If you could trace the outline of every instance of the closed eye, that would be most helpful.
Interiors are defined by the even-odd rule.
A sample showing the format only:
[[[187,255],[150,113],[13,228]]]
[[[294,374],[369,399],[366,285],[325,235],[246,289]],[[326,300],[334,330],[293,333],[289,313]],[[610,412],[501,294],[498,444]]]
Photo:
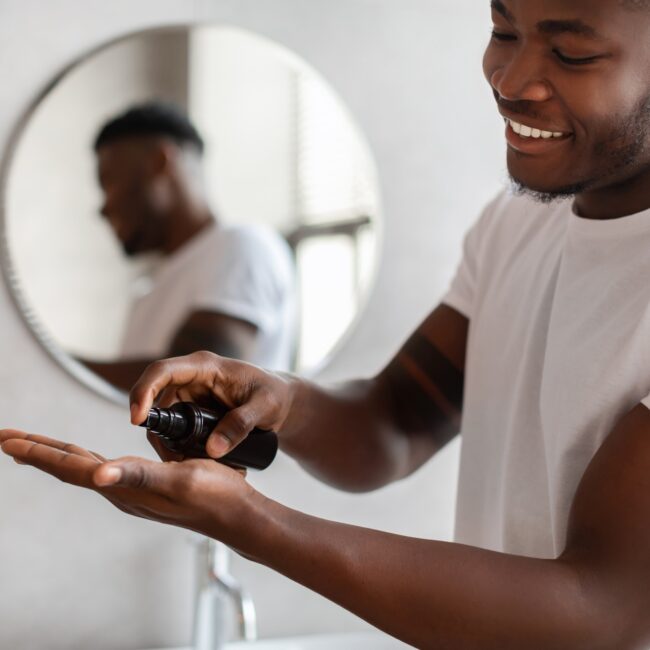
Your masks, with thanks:
[[[553,51],[556,56],[564,63],[571,65],[583,65],[594,62],[600,58],[600,56],[595,56],[580,58],[574,58],[563,55],[559,50],[555,49]]]
[[[599,55],[587,57],[579,58],[568,57],[560,52],[556,47],[553,52],[560,61],[568,65],[585,65],[593,62],[603,57]],[[491,34],[492,38],[501,41],[509,41],[507,42],[515,41],[517,37],[512,34],[503,33],[492,30]]]
[[[516,36],[509,34],[498,32],[496,30],[492,30],[491,34],[493,38],[502,41],[511,41],[516,40]]]

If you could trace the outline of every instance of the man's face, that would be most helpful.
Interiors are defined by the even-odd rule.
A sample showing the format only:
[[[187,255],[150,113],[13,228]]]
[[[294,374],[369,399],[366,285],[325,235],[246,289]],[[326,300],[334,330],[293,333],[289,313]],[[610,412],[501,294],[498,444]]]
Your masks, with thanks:
[[[493,90],[501,114],[506,118],[507,158],[509,172],[515,183],[543,200],[619,184],[650,168],[650,11],[624,9],[618,0],[492,0],[493,36],[483,58],[484,73]]]
[[[156,178],[155,159],[152,148],[146,140],[139,138],[124,138],[101,146],[97,152],[98,175],[99,183],[103,193],[103,203],[101,212],[108,222],[126,254],[130,256],[158,249],[161,243],[162,229],[164,223],[164,212],[155,200],[155,189]]]

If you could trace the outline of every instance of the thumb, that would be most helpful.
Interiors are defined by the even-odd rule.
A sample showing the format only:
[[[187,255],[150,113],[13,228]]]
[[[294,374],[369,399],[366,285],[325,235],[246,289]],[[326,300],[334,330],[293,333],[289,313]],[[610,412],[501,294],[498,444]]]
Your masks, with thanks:
[[[259,419],[260,405],[260,400],[254,398],[246,404],[229,411],[220,419],[206,444],[206,450],[209,456],[216,458],[220,458],[244,440],[257,424]]]
[[[93,473],[93,482],[99,487],[128,487],[136,489],[144,489],[161,494],[168,493],[170,480],[164,463],[160,463],[138,458],[126,458],[101,464]]]

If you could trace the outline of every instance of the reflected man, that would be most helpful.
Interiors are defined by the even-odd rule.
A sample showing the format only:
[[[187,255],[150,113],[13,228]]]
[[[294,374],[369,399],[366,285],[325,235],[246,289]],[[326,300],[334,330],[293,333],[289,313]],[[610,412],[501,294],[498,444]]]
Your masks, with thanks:
[[[123,338],[122,359],[107,363],[82,360],[85,365],[118,387],[128,390],[147,365],[158,358],[205,350],[279,370],[290,369],[294,349],[295,327],[295,287],[293,262],[288,244],[270,228],[248,225],[225,225],[210,207],[202,173],[203,140],[188,118],[172,105],[155,102],[135,106],[106,123],[99,132],[94,145],[98,164],[98,176],[103,195],[101,212],[129,258],[147,253],[161,253],[164,261],[154,273],[148,290],[135,298]]]

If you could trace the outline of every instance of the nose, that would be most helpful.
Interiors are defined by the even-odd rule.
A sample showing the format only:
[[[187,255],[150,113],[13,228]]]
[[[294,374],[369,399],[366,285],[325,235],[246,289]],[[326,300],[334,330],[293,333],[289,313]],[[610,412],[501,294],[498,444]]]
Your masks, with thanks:
[[[122,227],[118,212],[111,206],[109,202],[104,202],[100,209],[100,213],[107,223],[117,238],[121,240],[121,233]]]
[[[523,101],[544,102],[551,98],[553,94],[552,86],[544,76],[542,62],[531,52],[522,47],[515,51],[511,52],[508,60],[502,61],[491,71],[488,77],[492,87],[502,99],[512,101]]]
[[[112,195],[105,195],[99,209],[101,215],[111,226],[115,227],[115,226],[119,220],[120,209],[119,211],[119,204]]]

